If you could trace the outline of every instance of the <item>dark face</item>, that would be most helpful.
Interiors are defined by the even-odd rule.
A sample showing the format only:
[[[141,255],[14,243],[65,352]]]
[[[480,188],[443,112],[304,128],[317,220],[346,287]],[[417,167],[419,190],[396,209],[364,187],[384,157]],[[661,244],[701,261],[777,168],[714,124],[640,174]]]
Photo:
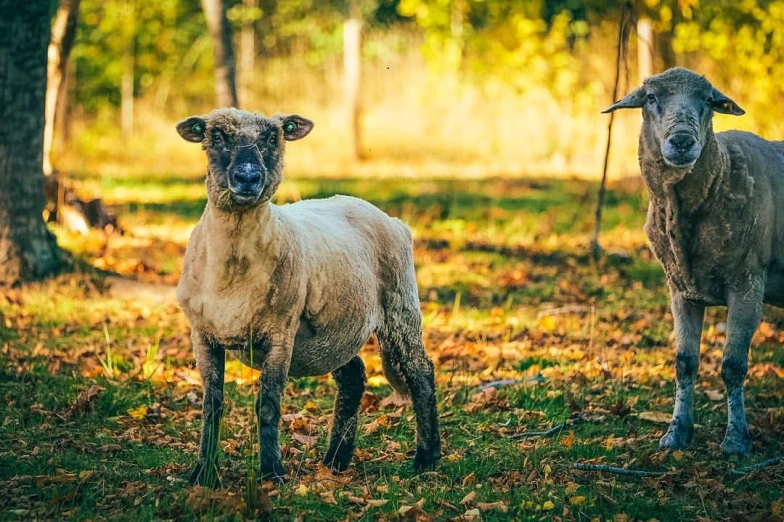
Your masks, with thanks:
[[[642,86],[603,112],[609,112],[618,108],[643,108],[643,130],[645,141],[657,148],[665,164],[671,168],[685,170],[691,168],[699,158],[712,128],[712,116],[714,112],[740,115],[745,112],[731,100],[712,86],[704,77],[682,68],[675,68],[645,80]]]
[[[296,115],[267,118],[261,115],[235,109],[218,109],[206,116],[188,118],[177,125],[178,133],[187,141],[200,142],[207,155],[209,167],[207,177],[208,196],[213,203],[223,210],[241,210],[254,207],[270,199],[281,182],[285,142],[302,138],[309,133],[313,126],[311,121]]]

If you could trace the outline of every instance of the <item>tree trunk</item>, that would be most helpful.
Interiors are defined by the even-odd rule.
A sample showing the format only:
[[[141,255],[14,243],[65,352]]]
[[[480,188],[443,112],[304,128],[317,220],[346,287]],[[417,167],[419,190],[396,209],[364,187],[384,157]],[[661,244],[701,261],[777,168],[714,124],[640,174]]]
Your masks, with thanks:
[[[219,107],[238,107],[236,83],[236,67],[232,44],[231,28],[226,16],[226,7],[225,0],[202,0],[202,4],[210,34],[213,40],[215,83],[217,102]]]
[[[256,36],[255,27],[255,16],[253,13],[258,7],[258,0],[243,0],[243,4],[246,17],[243,22],[240,37],[240,80],[241,90],[239,99],[244,107],[251,107],[250,93],[254,75],[255,63],[255,40]]]
[[[344,24],[343,34],[344,40],[344,65],[346,102],[353,156],[357,159],[365,159],[364,150],[362,146],[362,139],[361,118],[362,114],[361,101],[361,33],[362,24],[360,12],[357,0],[348,0],[348,16]]]
[[[58,270],[64,264],[64,256],[41,218],[44,205],[42,156],[47,72],[47,51],[50,35],[50,3],[45,0],[0,0],[0,65],[0,97],[3,101],[0,105],[0,284],[9,285],[22,281],[41,278]]]
[[[48,176],[52,173],[51,157],[56,115],[63,115],[62,111],[58,111],[58,103],[62,100],[68,60],[75,37],[80,0],[61,0],[52,27],[48,50],[47,83],[45,109],[45,123],[43,143],[43,173]]]
[[[125,31],[125,45],[123,50],[122,65],[121,90],[121,133],[124,138],[132,137],[134,125],[134,92],[135,70],[135,0],[126,0],[125,7],[124,23]]]

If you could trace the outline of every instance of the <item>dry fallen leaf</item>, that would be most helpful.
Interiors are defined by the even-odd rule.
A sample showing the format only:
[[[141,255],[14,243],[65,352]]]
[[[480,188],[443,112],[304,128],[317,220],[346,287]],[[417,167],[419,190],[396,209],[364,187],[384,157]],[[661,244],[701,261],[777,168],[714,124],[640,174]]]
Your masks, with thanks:
[[[645,411],[638,414],[639,419],[657,423],[669,424],[672,418],[671,414],[663,412],[649,411]]]
[[[508,507],[506,503],[502,501],[496,501],[498,502],[486,503],[481,502],[477,503],[477,508],[482,512],[493,510],[499,511],[503,513],[508,513]]]
[[[477,495],[475,491],[471,491],[463,497],[463,498],[460,502],[461,505],[468,505],[472,504],[475,499]]]

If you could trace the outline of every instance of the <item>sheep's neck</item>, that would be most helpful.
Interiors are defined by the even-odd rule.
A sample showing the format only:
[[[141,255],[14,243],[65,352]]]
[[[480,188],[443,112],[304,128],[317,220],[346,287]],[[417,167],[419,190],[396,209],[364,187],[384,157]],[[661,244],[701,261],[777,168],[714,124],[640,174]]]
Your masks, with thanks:
[[[640,161],[642,174],[650,194],[648,221],[646,231],[653,249],[663,266],[669,282],[675,290],[688,292],[694,285],[691,275],[691,267],[689,247],[695,221],[691,219],[695,214],[705,212],[717,198],[726,184],[728,155],[710,130],[700,158],[690,171],[677,171],[666,166],[659,151],[652,151],[645,139],[641,137],[641,150]]]
[[[208,203],[203,220],[210,243],[209,255],[215,263],[221,263],[227,267],[233,262],[255,254],[260,251],[266,251],[270,245],[274,244],[276,232],[276,221],[274,217],[273,204],[266,202],[256,207],[242,212],[221,210],[211,203]]]

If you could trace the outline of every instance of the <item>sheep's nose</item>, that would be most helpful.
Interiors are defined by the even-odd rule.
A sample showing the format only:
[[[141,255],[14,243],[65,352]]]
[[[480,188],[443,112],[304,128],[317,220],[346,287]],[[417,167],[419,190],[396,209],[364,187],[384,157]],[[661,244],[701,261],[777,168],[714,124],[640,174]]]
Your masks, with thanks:
[[[261,180],[261,168],[257,163],[245,162],[237,165],[234,170],[234,177],[237,182],[243,184],[247,184],[249,185],[259,183]]]
[[[696,140],[691,134],[683,133],[678,133],[671,136],[668,140],[672,146],[681,151],[687,151],[691,149],[696,144]]]

